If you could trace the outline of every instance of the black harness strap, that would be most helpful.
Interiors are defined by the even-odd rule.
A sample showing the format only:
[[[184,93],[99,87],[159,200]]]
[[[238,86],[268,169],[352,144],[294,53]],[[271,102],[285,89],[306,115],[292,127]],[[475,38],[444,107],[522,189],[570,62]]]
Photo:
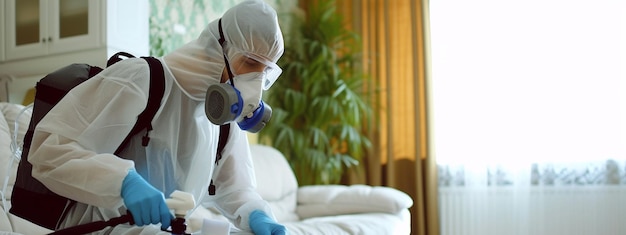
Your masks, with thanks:
[[[215,164],[217,165],[219,164],[219,160],[221,160],[223,153],[223,151],[227,143],[227,141],[229,137],[230,128],[230,124],[225,124],[220,126],[220,131],[218,143],[218,148],[217,150]],[[216,191],[216,187],[213,180],[211,180],[210,183],[208,190],[209,195],[215,195]]]
[[[219,159],[220,161],[222,157],[222,153],[226,145],[229,135],[230,128],[230,124],[225,124],[220,126],[220,133],[219,137],[218,146],[215,163],[217,166],[219,163]]]
[[[146,108],[138,117],[137,121],[129,133],[124,140],[116,150],[115,153],[117,155],[127,146],[131,138],[142,130],[147,128],[145,136],[142,139],[142,145],[147,146],[149,139],[149,132],[153,129],[151,123],[152,120],[161,106],[161,101],[163,97],[165,89],[165,80],[163,67],[159,60],[153,57],[141,57],[148,62],[150,69],[150,91]]]

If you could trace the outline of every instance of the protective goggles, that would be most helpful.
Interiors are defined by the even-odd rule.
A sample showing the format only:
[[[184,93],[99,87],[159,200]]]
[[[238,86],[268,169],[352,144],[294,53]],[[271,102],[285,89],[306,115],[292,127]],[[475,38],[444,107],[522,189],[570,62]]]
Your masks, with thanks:
[[[251,72],[263,72],[263,89],[268,90],[278,78],[282,72],[282,69],[277,64],[262,56],[239,49],[227,43],[226,42],[223,48],[229,63],[231,71],[235,75]]]

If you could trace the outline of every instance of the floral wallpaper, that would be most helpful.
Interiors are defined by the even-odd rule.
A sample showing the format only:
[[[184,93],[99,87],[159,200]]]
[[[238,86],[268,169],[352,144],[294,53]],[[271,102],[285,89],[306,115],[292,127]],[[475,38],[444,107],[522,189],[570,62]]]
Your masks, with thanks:
[[[191,41],[197,37],[208,23],[218,18],[228,9],[245,0],[150,0],[151,13],[150,20],[150,55],[155,56],[161,56],[170,52],[187,42]],[[284,10],[286,6],[293,6],[298,0],[263,0],[280,12],[279,6]]]

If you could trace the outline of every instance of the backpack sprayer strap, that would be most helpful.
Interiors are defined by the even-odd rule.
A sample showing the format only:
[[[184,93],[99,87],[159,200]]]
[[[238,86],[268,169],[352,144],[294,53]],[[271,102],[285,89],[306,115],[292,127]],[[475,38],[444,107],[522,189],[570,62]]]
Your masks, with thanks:
[[[161,105],[161,101],[165,90],[165,80],[163,67],[159,60],[153,57],[141,57],[147,61],[150,68],[150,91],[146,108],[138,117],[137,121],[130,132],[116,150],[114,155],[118,155],[128,144],[131,138],[142,130],[146,128],[146,133],[142,140],[142,145],[147,147],[149,140],[149,133],[152,129],[151,122]]]

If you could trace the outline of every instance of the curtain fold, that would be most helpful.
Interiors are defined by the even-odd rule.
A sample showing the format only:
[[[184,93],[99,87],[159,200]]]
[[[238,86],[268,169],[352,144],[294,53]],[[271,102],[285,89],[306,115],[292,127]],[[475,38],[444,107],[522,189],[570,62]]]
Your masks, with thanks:
[[[376,128],[369,130],[369,135],[373,143],[373,147],[358,169],[352,172],[345,183],[364,183],[372,185],[382,185],[396,188],[409,194],[414,199],[414,205],[411,209],[412,217],[412,234],[422,235],[435,235],[439,233],[437,193],[437,181],[436,164],[430,146],[429,120],[428,69],[428,1],[402,0],[388,1],[382,0],[352,1],[337,1],[339,11],[343,14],[347,26],[361,35],[363,50],[363,68],[371,79],[372,85],[367,91],[373,94],[371,99],[374,108]]]

